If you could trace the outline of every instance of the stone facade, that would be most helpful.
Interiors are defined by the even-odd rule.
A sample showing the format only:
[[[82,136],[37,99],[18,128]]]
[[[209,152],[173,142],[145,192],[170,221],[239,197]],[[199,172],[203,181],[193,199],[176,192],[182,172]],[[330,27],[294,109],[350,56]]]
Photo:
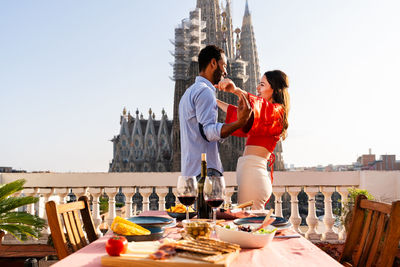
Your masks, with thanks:
[[[249,7],[246,1],[242,27],[233,30],[230,0],[226,0],[226,5],[220,7],[219,0],[197,0],[196,8],[189,13],[189,18],[183,20],[175,29],[175,37],[172,43],[174,47],[172,54],[174,58],[172,78],[175,82],[173,121],[168,121],[164,112],[161,121],[155,121],[151,113],[148,120],[139,119],[138,111],[135,118],[125,112],[121,117],[121,125],[120,134],[112,139],[114,146],[114,156],[109,168],[110,172],[121,171],[144,172],[151,171],[155,172],[162,171],[180,171],[181,165],[179,118],[178,113],[179,102],[186,89],[193,83],[198,73],[198,66],[197,57],[201,49],[208,44],[214,44],[224,49],[228,62],[228,77],[234,81],[237,86],[249,92],[254,94],[260,79],[259,61]],[[245,138],[229,137],[219,144],[219,149],[222,162],[225,171],[235,171],[237,160],[242,154],[245,144]],[[276,160],[274,166],[274,170],[284,170],[284,165],[282,157],[282,146],[279,141],[275,150]],[[223,92],[217,92],[217,98],[230,104],[237,104],[236,96]],[[222,123],[225,119],[225,113],[219,110],[218,119]],[[146,131],[142,132],[145,127]]]
[[[163,109],[161,120],[155,120],[155,115],[150,108],[148,120],[145,120],[142,114],[139,118],[139,111],[136,111],[136,117],[134,117],[124,109],[123,113],[120,118],[120,122],[121,126],[119,135],[115,136],[111,141],[113,142],[113,159],[109,167],[109,172],[171,172],[172,146],[171,138],[172,122],[168,117]]]

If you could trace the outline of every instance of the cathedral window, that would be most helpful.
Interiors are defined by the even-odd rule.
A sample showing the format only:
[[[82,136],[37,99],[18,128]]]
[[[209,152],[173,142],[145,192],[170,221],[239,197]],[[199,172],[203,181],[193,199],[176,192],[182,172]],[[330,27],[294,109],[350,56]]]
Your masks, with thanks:
[[[135,146],[138,147],[139,146],[139,142],[136,138],[135,142]]]
[[[152,140],[150,138],[148,141],[148,146],[152,146]]]
[[[122,146],[124,146],[125,148],[126,144],[126,140],[122,140]]]

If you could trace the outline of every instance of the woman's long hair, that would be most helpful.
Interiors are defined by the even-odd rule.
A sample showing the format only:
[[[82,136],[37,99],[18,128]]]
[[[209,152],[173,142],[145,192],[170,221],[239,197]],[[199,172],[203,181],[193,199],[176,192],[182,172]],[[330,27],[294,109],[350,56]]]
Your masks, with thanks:
[[[264,74],[266,77],[273,90],[272,101],[274,103],[281,104],[284,110],[282,119],[283,129],[281,135],[283,141],[287,135],[288,121],[288,117],[290,106],[290,99],[288,91],[289,83],[287,75],[283,72],[279,70],[272,70],[274,71],[269,71]]]

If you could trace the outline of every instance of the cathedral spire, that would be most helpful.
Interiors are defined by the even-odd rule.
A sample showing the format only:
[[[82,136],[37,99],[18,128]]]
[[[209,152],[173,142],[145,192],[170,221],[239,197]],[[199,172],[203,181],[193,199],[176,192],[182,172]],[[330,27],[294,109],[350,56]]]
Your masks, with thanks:
[[[249,75],[249,79],[244,83],[244,89],[249,92],[254,94],[257,86],[260,80],[260,71],[256,44],[254,32],[252,23],[251,16],[248,5],[248,1],[246,1],[245,11],[242,24],[240,44],[240,54],[242,59],[248,62],[246,69],[246,73]]]
[[[250,14],[248,4],[248,0],[246,0],[245,9],[244,17],[245,16],[249,16]]]
[[[225,26],[226,31],[224,33],[224,41],[226,42],[226,46],[225,51],[228,58],[234,58],[234,51],[233,32],[232,16],[231,11],[231,2],[230,0],[226,0],[225,12],[226,16],[225,18],[223,27]]]

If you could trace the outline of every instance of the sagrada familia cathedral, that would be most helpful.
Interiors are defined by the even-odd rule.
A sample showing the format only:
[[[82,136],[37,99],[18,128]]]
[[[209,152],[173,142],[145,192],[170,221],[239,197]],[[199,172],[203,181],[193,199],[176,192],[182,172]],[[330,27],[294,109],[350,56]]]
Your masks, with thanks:
[[[231,1],[227,0],[224,7],[220,5],[218,0],[197,0],[196,8],[189,14],[189,18],[183,20],[175,30],[175,39],[171,41],[174,46],[172,54],[174,58],[172,78],[175,82],[173,121],[169,120],[163,109],[161,120],[155,120],[155,115],[150,108],[147,120],[137,110],[135,117],[124,109],[120,119],[120,133],[112,139],[113,145],[113,159],[109,167],[109,172],[161,172],[180,171],[180,139],[178,110],[179,102],[186,89],[192,84],[199,72],[197,58],[199,52],[205,45],[214,44],[224,49],[228,62],[228,77],[234,81],[237,86],[249,92],[254,94],[260,79],[260,70],[255,38],[247,0],[241,28],[233,29],[231,11]],[[242,154],[245,143],[245,138],[230,137],[218,145],[222,162],[225,171],[235,171],[237,160]],[[276,156],[274,170],[284,170],[282,155],[282,146],[279,141],[274,152]],[[217,98],[228,103],[237,104],[236,96],[223,92],[218,92]],[[222,123],[225,119],[225,114],[219,110],[218,119]]]

